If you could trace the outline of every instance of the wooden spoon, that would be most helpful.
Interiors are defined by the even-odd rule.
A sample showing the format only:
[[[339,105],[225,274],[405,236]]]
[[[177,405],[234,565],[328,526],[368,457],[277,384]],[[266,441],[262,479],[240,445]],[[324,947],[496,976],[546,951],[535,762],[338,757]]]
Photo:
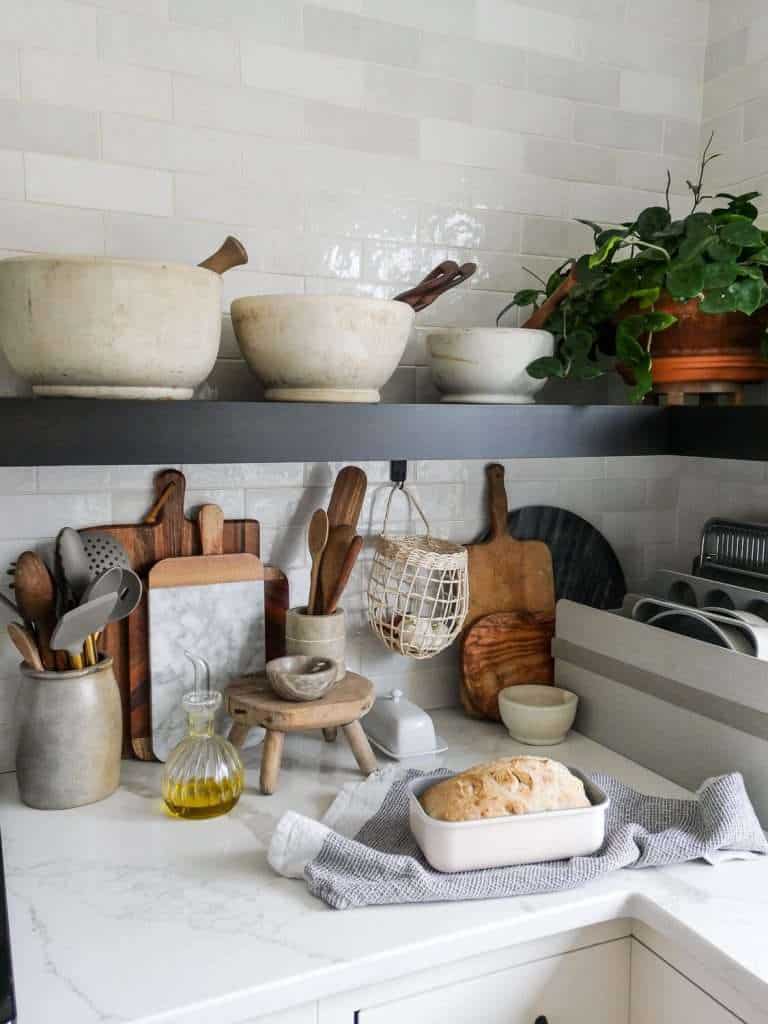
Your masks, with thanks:
[[[313,514],[310,521],[308,533],[308,546],[311,558],[311,571],[310,588],[307,607],[308,614],[315,614],[321,560],[326,547],[329,531],[328,515],[324,509],[318,509]]]
[[[348,582],[363,545],[363,537],[357,534],[351,541],[340,569],[337,579],[324,610],[326,615],[332,615],[337,609],[339,602]]]
[[[541,329],[562,301],[577,284],[576,274],[572,269],[567,277],[561,282],[553,293],[545,301],[527,320],[522,326],[527,329]]]
[[[45,668],[37,645],[31,632],[19,623],[13,622],[7,624],[7,630],[9,637],[27,665],[36,670],[42,672]]]
[[[22,616],[33,624],[37,633],[37,645],[44,668],[51,670],[55,668],[55,657],[50,647],[51,635],[56,621],[56,594],[53,580],[43,561],[35,552],[25,551],[19,556],[15,570],[14,589]]]
[[[237,266],[247,264],[248,260],[247,252],[241,242],[236,237],[229,235],[216,252],[200,263],[199,267],[211,270],[220,275]]]
[[[340,471],[335,481],[328,507],[329,536],[321,561],[316,614],[325,614],[327,604],[339,578],[349,546],[357,532],[357,524],[361,513],[367,486],[367,476],[359,467],[349,466]]]

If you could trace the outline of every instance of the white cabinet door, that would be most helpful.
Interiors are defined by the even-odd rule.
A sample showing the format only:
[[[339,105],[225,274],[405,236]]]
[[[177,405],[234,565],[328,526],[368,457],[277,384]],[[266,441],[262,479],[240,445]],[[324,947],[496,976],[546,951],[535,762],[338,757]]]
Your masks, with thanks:
[[[677,971],[637,941],[632,939],[631,964],[631,1024],[722,1024],[738,1024],[740,1020]]]
[[[485,975],[383,1005],[358,1010],[358,1024],[477,1024],[532,1024],[543,1015],[549,1024],[628,1024],[629,1014],[630,939],[623,939]]]

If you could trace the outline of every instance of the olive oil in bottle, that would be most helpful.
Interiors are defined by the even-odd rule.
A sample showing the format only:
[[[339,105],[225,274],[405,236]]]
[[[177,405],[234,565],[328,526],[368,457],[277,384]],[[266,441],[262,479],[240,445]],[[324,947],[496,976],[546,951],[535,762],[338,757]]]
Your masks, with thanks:
[[[215,715],[222,702],[221,692],[210,689],[210,669],[205,659],[184,652],[195,668],[195,689],[182,697],[182,704],[188,718],[188,734],[176,747],[168,757],[162,777],[162,794],[167,808],[174,816],[190,819],[206,819],[226,814],[235,806],[244,788],[244,768],[238,751],[228,740],[215,734]]]

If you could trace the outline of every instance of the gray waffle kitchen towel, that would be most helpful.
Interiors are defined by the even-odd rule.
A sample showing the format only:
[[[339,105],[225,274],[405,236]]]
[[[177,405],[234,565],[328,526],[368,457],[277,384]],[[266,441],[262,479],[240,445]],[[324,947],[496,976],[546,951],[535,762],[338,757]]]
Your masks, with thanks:
[[[610,798],[605,843],[594,855],[544,863],[446,874],[429,867],[409,830],[407,782],[429,774],[437,779],[452,774],[444,770],[431,773],[390,769],[373,774],[367,781],[344,786],[322,823],[290,811],[280,819],[267,855],[274,870],[289,877],[304,877],[311,892],[336,910],[371,905],[475,899],[527,895],[571,889],[621,868],[662,866],[700,859],[713,864],[723,860],[768,853],[768,843],[746,792],[742,776],[736,772],[706,781],[692,800],[643,795],[613,777],[599,774],[589,776]]]

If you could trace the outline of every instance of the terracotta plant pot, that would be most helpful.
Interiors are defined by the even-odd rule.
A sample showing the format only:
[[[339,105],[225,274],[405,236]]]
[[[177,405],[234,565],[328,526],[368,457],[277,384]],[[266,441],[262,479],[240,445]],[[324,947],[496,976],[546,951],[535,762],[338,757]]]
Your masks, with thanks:
[[[654,336],[651,351],[653,362],[653,385],[714,381],[728,383],[756,382],[768,379],[768,362],[760,356],[760,340],[768,325],[768,310],[764,309],[750,317],[742,313],[708,314],[701,312],[698,299],[677,302],[667,292],[662,294],[654,309],[677,317],[679,322]],[[641,312],[636,302],[627,304],[617,317],[618,321]],[[619,371],[626,380],[629,375],[618,366]]]

